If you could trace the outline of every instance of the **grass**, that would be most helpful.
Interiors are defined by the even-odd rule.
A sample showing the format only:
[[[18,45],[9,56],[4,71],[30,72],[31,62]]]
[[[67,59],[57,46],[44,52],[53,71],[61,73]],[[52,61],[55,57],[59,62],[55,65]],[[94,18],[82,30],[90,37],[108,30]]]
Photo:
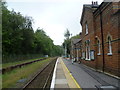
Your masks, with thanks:
[[[37,59],[33,59],[25,60],[21,61],[13,62],[2,64],[2,68],[4,68],[14,65],[20,64],[32,61],[37,60],[42,58],[35,58]]]
[[[2,86],[2,75],[0,73],[0,90],[1,90]]]
[[[2,86],[4,88],[9,88],[14,87],[18,80],[27,78],[27,80],[29,76],[34,73],[40,68],[46,64],[46,63],[50,62],[50,59],[48,59],[34,63],[31,64],[23,67],[21,68],[16,69],[10,72],[6,73],[2,75],[3,82],[1,83],[3,83]]]

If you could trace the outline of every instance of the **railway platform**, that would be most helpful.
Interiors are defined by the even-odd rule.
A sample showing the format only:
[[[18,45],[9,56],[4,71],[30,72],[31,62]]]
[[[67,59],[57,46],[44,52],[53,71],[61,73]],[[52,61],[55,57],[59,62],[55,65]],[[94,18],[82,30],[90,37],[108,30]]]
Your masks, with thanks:
[[[61,57],[59,58],[58,58],[55,66],[53,76],[51,85],[51,89],[54,88],[58,88],[56,89],[60,88],[62,89],[65,88],[63,89],[69,88],[67,89],[72,88],[79,88],[79,90],[80,90],[80,86],[79,85],[74,78],[70,72],[67,68],[63,61]]]
[[[55,66],[53,76],[51,85],[51,89],[57,88],[57,89],[59,88],[63,90],[63,88],[73,89],[77,90],[75,89],[82,90],[120,90],[120,80],[116,78],[114,78],[110,76],[103,73],[98,72],[86,66],[81,63],[81,64],[76,63],[72,64],[72,61],[69,59],[64,59],[60,57],[61,58],[58,58]]]
[[[82,89],[83,90],[120,90],[120,79],[113,77],[101,72],[99,72],[81,63],[80,64],[76,62],[75,61],[73,65],[72,62],[72,60],[70,59],[63,59],[63,61],[66,66],[71,73],[74,78],[80,86]]]

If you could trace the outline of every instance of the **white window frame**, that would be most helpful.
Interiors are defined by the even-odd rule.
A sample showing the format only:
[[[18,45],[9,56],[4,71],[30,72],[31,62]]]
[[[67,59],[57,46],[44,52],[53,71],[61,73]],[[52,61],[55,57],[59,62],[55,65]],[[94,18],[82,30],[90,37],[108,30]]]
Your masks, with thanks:
[[[87,61],[88,57],[87,45],[86,46],[86,56],[85,54],[86,58],[85,58]]]
[[[98,51],[97,55],[101,55],[101,54],[100,51],[101,53],[100,46],[101,48],[100,44],[100,40],[98,40]]]
[[[89,44],[86,44],[86,56],[85,60],[91,60],[90,57],[90,40],[88,40],[89,42]],[[89,57],[88,55],[89,53]]]
[[[112,48],[111,37],[108,37],[108,51],[107,55],[112,55]]]
[[[85,32],[86,30],[85,35],[89,34],[88,33],[88,25],[86,21],[85,30],[86,28]]]
[[[89,55],[88,60],[92,60],[90,58],[90,45],[88,45],[88,51]]]

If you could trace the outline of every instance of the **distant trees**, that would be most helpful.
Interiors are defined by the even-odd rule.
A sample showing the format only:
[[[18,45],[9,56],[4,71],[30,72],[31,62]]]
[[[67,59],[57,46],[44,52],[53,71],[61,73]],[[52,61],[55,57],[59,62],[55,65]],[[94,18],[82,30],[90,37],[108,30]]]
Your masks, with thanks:
[[[48,36],[46,34],[44,30],[39,28],[34,32],[33,28],[32,27],[33,21],[32,17],[24,16],[19,12],[18,13],[13,10],[11,11],[8,10],[5,2],[2,2],[2,51],[3,59],[6,59],[3,57],[7,57],[11,55],[28,55],[32,54],[47,55],[52,56],[61,55],[63,50],[61,50],[62,48],[53,44],[53,40]]]
[[[68,39],[69,39],[70,35],[70,32],[67,28],[66,31],[64,35],[65,38]]]
[[[80,39],[81,35],[79,34],[76,35],[71,37],[71,39]]]
[[[69,53],[70,55],[71,45],[71,40],[74,39],[80,39],[80,34],[78,34],[74,36],[73,37],[70,33],[70,32],[67,28],[66,31],[64,34],[65,39],[63,43],[64,50],[65,48],[67,52],[66,53],[68,58]],[[71,35],[72,37],[69,36]]]
[[[63,43],[63,46],[66,50],[66,55],[68,56],[70,53],[71,43],[70,36],[70,32],[67,28],[66,31],[64,34],[65,39]]]
[[[34,44],[35,46],[35,52],[49,55],[50,56],[52,52],[53,48],[54,45],[52,40],[51,40],[49,36],[47,36],[45,32],[44,33],[43,29],[37,29],[35,33],[35,40]]]

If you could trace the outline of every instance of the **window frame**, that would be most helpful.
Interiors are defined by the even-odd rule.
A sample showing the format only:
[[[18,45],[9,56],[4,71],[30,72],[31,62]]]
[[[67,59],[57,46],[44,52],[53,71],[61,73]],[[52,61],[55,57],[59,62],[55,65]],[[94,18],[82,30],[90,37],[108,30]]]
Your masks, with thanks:
[[[107,55],[112,55],[112,44],[111,40],[112,40],[110,36],[106,39],[108,39],[108,51]]]
[[[86,40],[86,47],[85,45],[86,49],[85,52],[86,50],[85,56],[85,60],[91,60],[90,55],[90,40]],[[87,44],[87,42],[88,42],[88,43]]]
[[[89,34],[88,33],[88,25],[86,21],[85,26],[85,35]]]
[[[85,59],[85,52],[83,50],[82,55],[82,59]]]
[[[100,51],[101,47],[100,44],[100,40],[98,39],[97,38],[98,50],[97,55],[101,55],[101,49]]]

